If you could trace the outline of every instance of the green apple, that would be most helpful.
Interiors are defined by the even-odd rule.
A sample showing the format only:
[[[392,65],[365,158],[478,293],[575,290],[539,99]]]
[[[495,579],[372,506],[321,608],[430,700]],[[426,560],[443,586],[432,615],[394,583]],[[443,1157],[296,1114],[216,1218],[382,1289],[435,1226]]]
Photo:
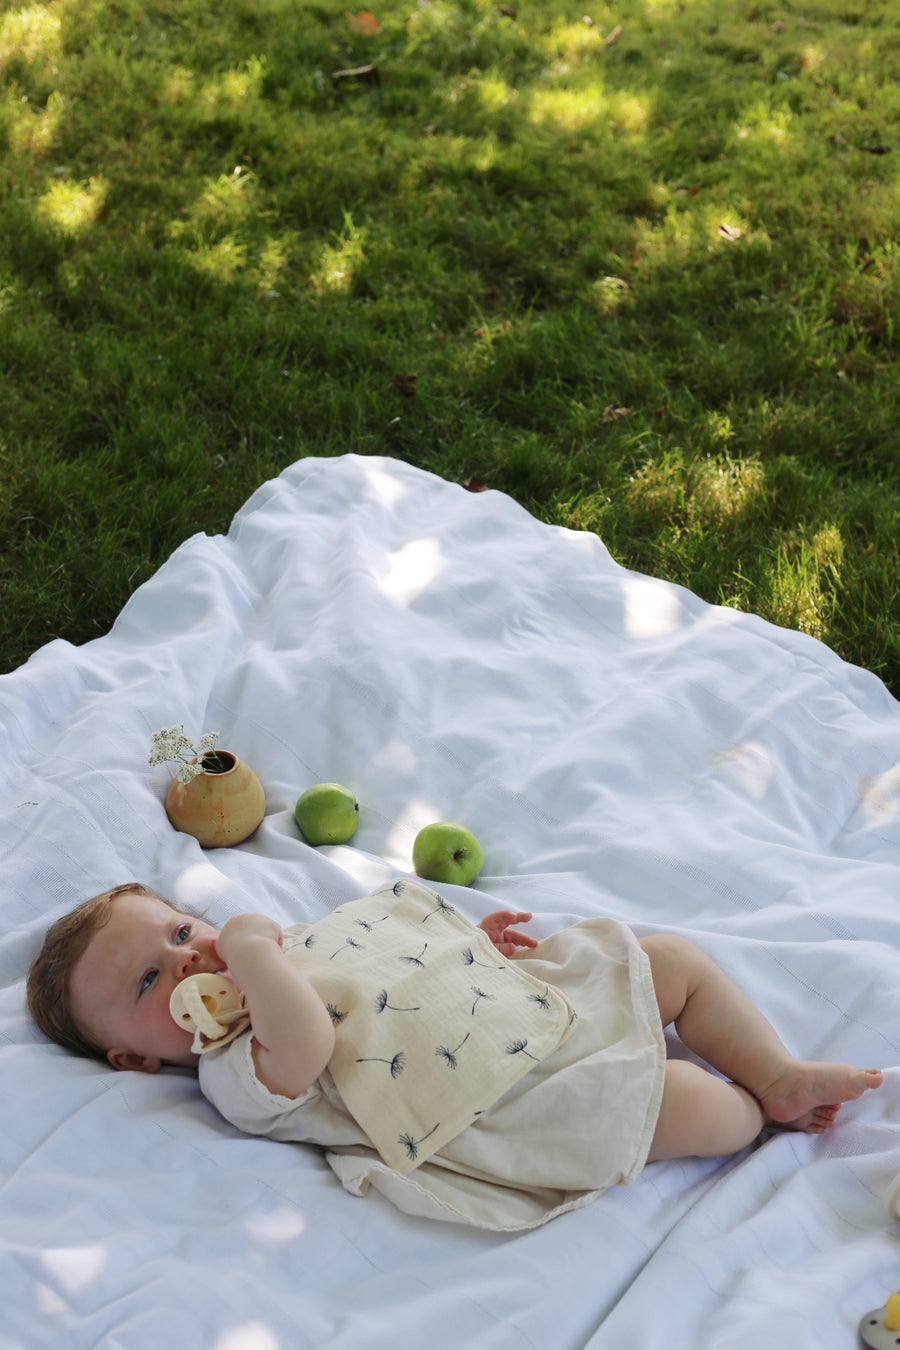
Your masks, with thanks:
[[[318,784],[304,791],[298,799],[295,808],[295,818],[306,840],[312,845],[344,843],[352,837],[358,825],[359,805],[355,796],[348,788],[336,783],[327,782]]]
[[[444,884],[468,885],[480,872],[484,860],[483,849],[470,829],[456,822],[437,822],[424,827],[415,838],[412,855],[415,872],[418,876]]]

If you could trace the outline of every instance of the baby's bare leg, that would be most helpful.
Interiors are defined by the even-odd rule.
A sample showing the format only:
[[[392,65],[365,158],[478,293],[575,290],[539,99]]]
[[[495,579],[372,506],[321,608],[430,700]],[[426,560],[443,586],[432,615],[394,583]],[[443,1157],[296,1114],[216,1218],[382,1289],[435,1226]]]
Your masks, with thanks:
[[[752,1094],[734,1082],[727,1081],[688,1061],[670,1060],[666,1064],[664,1092],[648,1161],[680,1157],[718,1157],[738,1151],[756,1139],[765,1123],[765,1115],[760,1104]]]
[[[877,1069],[857,1069],[849,1065],[798,1060],[790,1054],[762,1013],[747,999],[704,952],[686,940],[673,935],[657,934],[641,940],[649,959],[663,1026],[673,1022],[683,1043],[734,1082],[718,1085],[731,1090],[732,1098],[724,1097],[718,1089],[703,1085],[703,1097],[692,1107],[687,1100],[688,1084],[680,1069],[674,1074],[671,1094],[667,1072],[666,1092],[671,1097],[659,1130],[669,1130],[666,1120],[682,1108],[686,1113],[686,1123],[708,1108],[714,1115],[723,1112],[723,1137],[740,1132],[741,1120],[749,1130],[753,1117],[745,1114],[746,1102],[735,1116],[733,1093],[738,1086],[755,1098],[764,1115],[755,1131],[736,1147],[751,1141],[766,1119],[811,1132],[820,1132],[832,1124],[841,1103],[860,1097],[865,1090],[879,1086],[883,1077]],[[706,1123],[697,1122],[698,1131],[702,1136]],[[700,1080],[694,1078],[696,1092],[701,1090]]]

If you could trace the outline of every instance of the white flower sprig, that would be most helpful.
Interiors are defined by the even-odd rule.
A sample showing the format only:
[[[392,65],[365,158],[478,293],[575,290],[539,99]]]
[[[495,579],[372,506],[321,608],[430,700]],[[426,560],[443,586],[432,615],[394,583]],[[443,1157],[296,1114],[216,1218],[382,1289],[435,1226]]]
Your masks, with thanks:
[[[179,782],[188,784],[196,775],[206,772],[222,772],[231,765],[220,761],[214,750],[219,732],[207,733],[200,737],[196,745],[184,734],[184,723],[168,728],[163,728],[152,735],[152,748],[148,763],[152,766],[173,760],[179,764],[176,775]]]

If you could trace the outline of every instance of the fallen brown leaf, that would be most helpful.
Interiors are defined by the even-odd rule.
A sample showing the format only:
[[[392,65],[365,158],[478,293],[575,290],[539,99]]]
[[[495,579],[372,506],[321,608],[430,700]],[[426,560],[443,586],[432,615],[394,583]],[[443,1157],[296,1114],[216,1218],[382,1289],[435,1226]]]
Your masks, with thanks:
[[[719,237],[729,242],[733,242],[739,239],[743,236],[743,231],[738,227],[723,222],[718,227],[718,232]]]
[[[462,486],[467,490],[471,492],[480,492],[485,491],[487,486],[485,480],[479,476],[473,475],[463,482]]]
[[[516,11],[511,7],[505,4],[499,4],[496,11],[501,15],[509,18],[513,20],[517,17]]]
[[[629,415],[633,411],[629,408],[610,404],[604,410],[601,419],[603,425],[619,420]]]
[[[418,377],[417,373],[411,373],[407,374],[394,374],[393,381],[397,388],[404,396],[411,397],[415,396]]]
[[[381,26],[373,13],[367,10],[363,10],[356,14],[346,13],[346,22],[349,29],[363,36],[373,36],[381,31]]]
[[[875,155],[884,155],[891,152],[891,147],[881,144],[873,146],[863,146],[859,148],[864,152]]]

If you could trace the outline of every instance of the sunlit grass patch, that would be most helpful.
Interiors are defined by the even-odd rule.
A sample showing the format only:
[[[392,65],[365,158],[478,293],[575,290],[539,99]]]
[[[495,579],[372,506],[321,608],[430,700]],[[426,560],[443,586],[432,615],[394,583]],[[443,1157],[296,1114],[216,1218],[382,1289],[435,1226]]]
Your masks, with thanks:
[[[67,106],[67,99],[55,90],[49,97],[44,108],[34,108],[28,103],[11,104],[12,116],[9,137],[11,150],[15,153],[27,152],[36,157],[45,156],[56,146],[62,118]]]
[[[37,214],[64,235],[74,236],[81,234],[93,225],[102,209],[107,195],[108,183],[102,178],[92,178],[86,185],[64,180],[50,184],[42,195],[37,205]]]
[[[59,58],[61,43],[61,6],[50,4],[37,4],[10,11],[0,17],[0,64],[17,57],[29,63],[39,61],[46,63]]]
[[[620,132],[637,137],[645,133],[650,112],[650,97],[618,90],[606,91],[597,80],[574,87],[543,88],[535,90],[528,101],[527,114],[529,119],[539,126],[552,126],[568,132],[575,132],[600,126],[611,133]]]
[[[352,287],[358,271],[365,258],[365,231],[354,224],[352,217],[348,213],[345,217],[343,232],[335,242],[321,247],[318,258],[309,278],[313,291],[318,294],[329,292],[348,293]]]

